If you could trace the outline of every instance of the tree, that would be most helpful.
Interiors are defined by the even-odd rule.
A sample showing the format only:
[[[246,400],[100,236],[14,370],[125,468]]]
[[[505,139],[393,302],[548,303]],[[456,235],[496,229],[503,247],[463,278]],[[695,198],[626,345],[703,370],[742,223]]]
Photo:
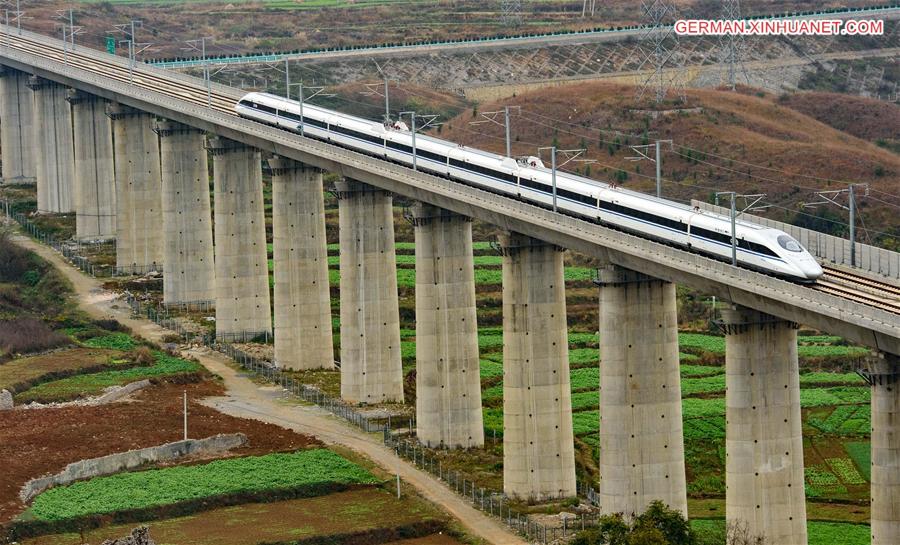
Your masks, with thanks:
[[[641,530],[654,528],[660,531],[669,545],[694,545],[696,539],[687,519],[679,511],[671,509],[661,501],[653,501],[644,513],[638,516],[633,523],[633,530]]]
[[[642,515],[634,518],[630,525],[621,514],[606,515],[600,518],[597,526],[579,533],[573,541],[571,545],[695,545],[696,537],[687,520],[679,511],[670,509],[662,502],[654,501]],[[763,545],[753,543],[747,545]]]
[[[671,542],[668,541],[660,530],[655,528],[636,528],[630,534],[627,543],[629,545],[671,545]]]

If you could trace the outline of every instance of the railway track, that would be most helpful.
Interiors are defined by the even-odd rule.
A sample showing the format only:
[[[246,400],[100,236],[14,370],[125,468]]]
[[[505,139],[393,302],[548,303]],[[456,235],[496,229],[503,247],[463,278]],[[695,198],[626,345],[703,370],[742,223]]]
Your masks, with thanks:
[[[48,45],[30,36],[0,32],[0,47],[9,47],[73,66],[103,77],[109,78],[141,88],[161,93],[205,108],[210,107],[215,110],[233,116],[237,115],[234,109],[236,97],[216,90],[209,90],[209,105],[205,86],[194,85],[144,69],[142,64],[136,64],[131,78],[127,64],[102,59],[92,54],[77,50],[71,50],[64,53],[52,45]],[[861,276],[839,269],[824,267],[826,274],[809,288],[900,315],[900,287]]]
[[[900,314],[900,287],[856,274],[839,268],[823,267],[825,274],[814,284],[809,287],[813,289],[834,295],[891,312],[895,314]]]
[[[132,79],[127,69],[118,63],[101,60],[77,50],[70,50],[64,53],[54,46],[48,45],[28,36],[3,33],[1,47],[8,47],[44,57],[58,62],[62,62],[98,75],[106,77],[141,88],[158,92],[205,107],[209,106],[218,111],[232,115],[236,115],[234,110],[235,98],[214,90],[210,90],[208,102],[206,88],[197,88],[189,89],[184,82],[178,82],[142,69],[143,63],[135,64]]]

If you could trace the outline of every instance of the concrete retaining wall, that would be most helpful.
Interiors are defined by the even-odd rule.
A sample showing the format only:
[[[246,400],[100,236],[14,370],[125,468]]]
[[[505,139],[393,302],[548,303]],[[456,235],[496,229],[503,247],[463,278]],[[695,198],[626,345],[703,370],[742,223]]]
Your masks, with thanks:
[[[840,265],[851,266],[850,257],[850,251],[851,245],[849,240],[766,218],[747,214],[741,214],[740,218],[749,222],[781,230],[789,234],[800,242],[809,252],[820,260]],[[856,268],[894,279],[900,279],[900,253],[856,242]],[[726,216],[730,214],[730,209],[696,200],[692,200],[692,206],[699,207],[703,210],[721,214]]]
[[[202,439],[191,439],[80,461],[67,465],[65,469],[57,474],[34,479],[25,484],[18,495],[22,501],[28,502],[44,491],[55,486],[65,485],[77,481],[116,473],[150,463],[175,459],[198,453],[215,453],[224,452],[242,445],[248,440],[243,433],[222,434]]]

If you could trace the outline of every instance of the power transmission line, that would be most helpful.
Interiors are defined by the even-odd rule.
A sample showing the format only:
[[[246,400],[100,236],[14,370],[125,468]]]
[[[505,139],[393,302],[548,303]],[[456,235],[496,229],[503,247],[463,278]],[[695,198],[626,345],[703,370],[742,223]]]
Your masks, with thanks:
[[[509,27],[519,27],[522,23],[522,0],[502,0],[501,7],[501,25]]]
[[[738,33],[729,33],[720,37],[720,42],[723,56],[725,63],[725,81],[731,90],[735,90],[738,70],[742,73],[747,84],[749,84],[749,77],[743,62],[745,54],[745,43],[742,35]],[[722,19],[729,21],[734,21],[741,20],[741,15],[740,0],[722,0]]]
[[[650,64],[652,71],[650,75],[638,89],[637,97],[640,101],[648,91],[652,88],[656,104],[663,102],[671,88],[677,87],[679,96],[683,102],[685,98],[683,86],[677,82],[684,67],[676,65],[672,68],[672,62],[675,47],[670,47],[669,43],[678,42],[672,24],[675,18],[675,7],[666,0],[642,0],[642,8],[647,29],[642,37],[642,41],[649,44],[651,49],[639,70],[646,64]],[[667,67],[673,73],[671,77],[666,76]]]

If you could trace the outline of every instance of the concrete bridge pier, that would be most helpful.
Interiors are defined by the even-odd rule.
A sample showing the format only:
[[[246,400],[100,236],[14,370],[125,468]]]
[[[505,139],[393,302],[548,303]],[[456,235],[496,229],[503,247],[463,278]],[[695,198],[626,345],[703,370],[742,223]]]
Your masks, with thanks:
[[[871,545],[883,545],[900,543],[900,356],[889,354],[880,354],[878,358],[871,363],[867,377],[872,387],[871,409]]]
[[[34,126],[42,129],[34,133],[35,174],[37,182],[37,211],[43,213],[68,213],[74,211],[74,150],[71,107],[67,101],[68,91],[66,87],[51,81],[32,76],[27,83],[33,91],[34,104],[33,117]]]
[[[401,357],[398,296],[396,273],[392,200],[390,193],[354,180],[347,179],[336,183],[336,194],[339,199],[340,246],[341,360],[341,395],[344,400],[356,403],[402,402],[404,398]]]
[[[107,100],[74,89],[69,91],[68,99],[72,106],[75,161],[75,188],[76,238],[83,240],[114,239],[116,235],[116,183],[114,165],[111,120],[106,114]]]
[[[213,158],[215,216],[216,328],[217,336],[226,340],[243,340],[270,333],[272,325],[262,182],[261,154],[259,150],[221,137],[212,137],[207,142]]]
[[[509,233],[498,237],[503,259],[503,297],[504,377],[503,387],[504,403],[504,493],[517,498],[537,500],[575,496],[576,488],[563,258],[562,248],[516,233]]]
[[[323,187],[323,174],[321,170],[290,159],[276,157],[268,160],[272,174],[274,286],[274,335],[275,364],[281,368],[294,370],[311,369],[330,369],[334,367],[334,357]]]
[[[117,184],[116,260],[118,268],[126,272],[141,274],[151,270],[162,270],[162,186],[160,164],[159,138],[155,131],[156,124],[153,115],[111,102],[107,112],[113,123],[115,155],[115,169]]]
[[[163,226],[163,279],[164,293],[163,300],[165,305],[210,304],[215,298],[215,277],[211,209],[209,194],[208,163],[203,131],[174,122],[159,121],[156,130],[160,137]]]
[[[747,525],[750,535],[763,537],[768,545],[806,545],[807,541],[803,448],[797,344],[797,325],[750,309],[737,307],[721,311],[726,338],[726,521]]]
[[[600,467],[601,479],[599,489],[603,513],[622,513],[629,517],[641,514],[652,501],[659,500],[687,516],[687,507],[675,284],[610,265],[599,270],[600,300]]]
[[[484,434],[481,401],[479,359],[471,219],[420,202],[412,207],[411,216],[415,231],[416,281],[416,393],[417,436],[420,442],[430,447],[468,448],[484,446]]]
[[[2,142],[2,178],[4,183],[34,182],[36,177],[35,134],[33,103],[33,94],[27,87],[30,75],[7,67],[0,67],[0,142]]]

